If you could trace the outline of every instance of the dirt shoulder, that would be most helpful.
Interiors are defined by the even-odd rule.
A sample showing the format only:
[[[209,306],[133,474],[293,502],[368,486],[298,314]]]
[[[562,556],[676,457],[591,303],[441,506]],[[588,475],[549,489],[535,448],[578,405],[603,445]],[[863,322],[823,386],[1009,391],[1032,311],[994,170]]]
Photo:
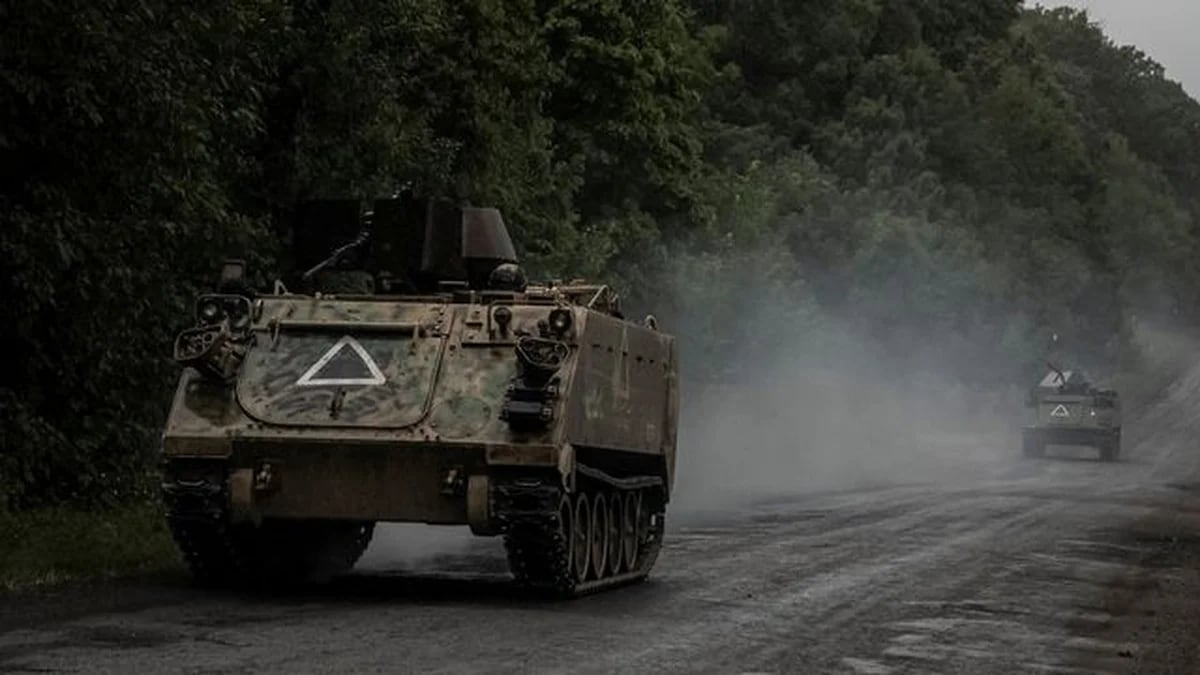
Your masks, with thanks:
[[[1112,617],[1106,629],[1094,637],[1122,647],[1104,657],[1080,665],[1089,672],[1189,675],[1200,672],[1200,486],[1175,488],[1179,495],[1166,501],[1151,515],[1108,531],[1110,543],[1131,572],[1112,578],[1103,597],[1101,609]]]

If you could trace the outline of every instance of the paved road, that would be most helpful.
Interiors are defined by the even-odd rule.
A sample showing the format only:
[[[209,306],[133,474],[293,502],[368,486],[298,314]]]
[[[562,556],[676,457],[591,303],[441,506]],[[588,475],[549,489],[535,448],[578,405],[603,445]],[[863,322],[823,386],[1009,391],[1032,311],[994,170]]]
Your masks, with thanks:
[[[0,672],[423,672],[1016,673],[1193,673],[1200,632],[1194,594],[1200,589],[1200,450],[1193,441],[1200,426],[1179,409],[1148,413],[1128,435],[1126,458],[1119,464],[1099,464],[1090,453],[1066,451],[1061,458],[1026,462],[1001,453],[975,467],[969,478],[784,496],[738,508],[679,514],[652,580],[633,587],[564,604],[520,599],[506,582],[498,545],[453,535],[432,540],[422,531],[386,530],[357,573],[302,597],[240,597],[198,592],[178,583],[136,584],[8,606],[0,615]]]

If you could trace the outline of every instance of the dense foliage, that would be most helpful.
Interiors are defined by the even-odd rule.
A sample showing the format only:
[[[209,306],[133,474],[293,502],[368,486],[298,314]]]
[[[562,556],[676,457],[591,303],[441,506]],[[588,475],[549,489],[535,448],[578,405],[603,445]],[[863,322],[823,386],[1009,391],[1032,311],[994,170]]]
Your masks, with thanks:
[[[219,258],[236,253],[267,266],[275,249],[271,226],[299,198],[336,195],[377,196],[404,188],[502,207],[535,272],[611,276],[637,304],[664,311],[683,338],[696,377],[727,377],[733,365],[836,324],[875,342],[902,368],[935,359],[957,363],[964,378],[1020,376],[1050,331],[1058,332],[1094,361],[1108,360],[1135,307],[1175,313],[1191,306],[1200,205],[1200,107],[1141,52],[1114,46],[1082,13],[1021,9],[1018,0],[739,0],[374,0],[227,0],[203,4],[66,0],[0,9],[0,293],[7,303],[0,334],[7,356],[0,382],[0,510],[68,500],[120,500],[146,483],[175,370],[165,357],[197,287],[209,281]]]

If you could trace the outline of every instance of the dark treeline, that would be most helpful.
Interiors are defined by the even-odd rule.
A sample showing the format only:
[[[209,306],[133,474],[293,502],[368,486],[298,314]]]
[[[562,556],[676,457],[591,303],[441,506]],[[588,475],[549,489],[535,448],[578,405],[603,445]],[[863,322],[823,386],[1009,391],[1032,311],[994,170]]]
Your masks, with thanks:
[[[962,364],[965,378],[1002,379],[1035,362],[1049,332],[1058,332],[1096,363],[1112,359],[1134,312],[1185,313],[1192,307],[1200,197],[1200,108],[1143,53],[1114,46],[1084,15],[1068,11],[1022,11],[1017,0],[693,0],[389,0],[229,0],[193,6],[168,1],[68,0],[0,7],[0,288],[6,309],[0,332],[6,355],[0,387],[0,511],[71,500],[93,503],[124,499],[145,487],[175,372],[166,355],[196,290],[210,281],[221,257],[239,255],[267,271],[278,247],[273,226],[296,200],[308,197],[386,195],[403,188],[502,208],[535,276],[557,274],[613,278],[632,302],[667,315],[682,335],[695,378],[718,377],[743,354],[772,349],[835,318],[905,364],[936,358]],[[770,307],[788,330],[763,331],[744,317],[750,307]]]

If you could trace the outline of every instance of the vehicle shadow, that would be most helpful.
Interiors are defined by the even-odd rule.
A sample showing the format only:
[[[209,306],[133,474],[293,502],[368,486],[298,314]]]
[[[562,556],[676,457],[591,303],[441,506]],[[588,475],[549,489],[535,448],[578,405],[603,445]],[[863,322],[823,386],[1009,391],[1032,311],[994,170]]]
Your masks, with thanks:
[[[1088,463],[1099,464],[1120,463],[1129,461],[1124,457],[1118,457],[1114,462],[1106,462],[1100,456],[1100,450],[1086,446],[1054,445],[1048,444],[1045,453],[1040,459],[1051,460],[1061,462]]]
[[[524,588],[510,579],[465,578],[426,574],[364,575],[355,574],[339,578],[327,584],[287,590],[278,590],[255,594],[260,599],[268,600],[277,605],[302,605],[315,602],[324,605],[385,606],[428,605],[492,608],[496,607],[557,610],[566,610],[616,601],[625,602],[648,598],[655,592],[657,584],[653,580],[634,583],[626,587],[611,589],[575,598],[562,598]]]
[[[1104,461],[1098,457],[1093,457],[1059,454],[1048,452],[1043,456],[1036,459],[1044,461],[1063,463],[1094,464],[1128,463],[1128,459],[1119,458],[1111,462]]]
[[[617,597],[627,600],[652,594],[657,585],[653,579],[576,598],[561,598],[548,593],[521,587],[508,574],[468,573],[450,573],[419,571],[382,572],[373,570],[340,576],[323,583],[245,591],[235,594],[242,600],[267,601],[277,605],[303,605],[311,603],[349,605],[378,605],[399,606],[411,604],[466,605],[481,607],[565,608],[598,602]]]
[[[423,572],[365,572],[347,575],[333,580],[329,583],[310,589],[307,593],[326,600],[345,602],[384,602],[390,604],[407,601],[420,602],[487,604],[511,605],[515,602],[537,604],[554,601],[549,597],[530,594],[507,575],[472,575]]]

